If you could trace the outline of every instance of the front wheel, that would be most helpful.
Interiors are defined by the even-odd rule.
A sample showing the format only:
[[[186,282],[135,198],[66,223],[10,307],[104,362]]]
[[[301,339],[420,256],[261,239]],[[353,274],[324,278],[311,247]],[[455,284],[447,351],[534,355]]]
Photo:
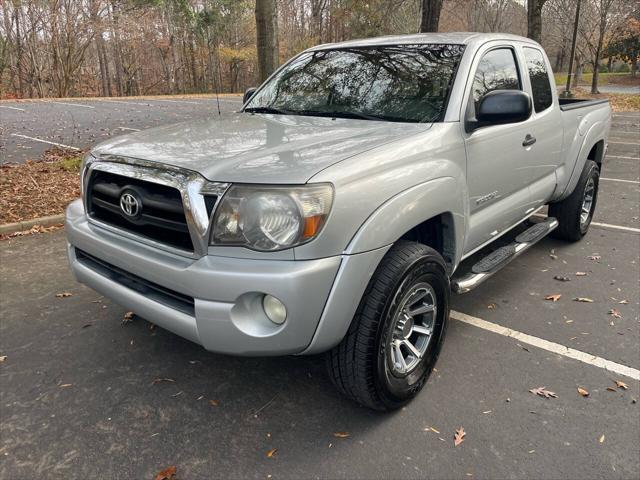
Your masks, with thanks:
[[[555,217],[558,221],[559,225],[552,233],[553,236],[560,239],[574,242],[580,240],[587,232],[592,220],[595,211],[597,199],[599,182],[599,166],[592,160],[587,160],[583,168],[579,181],[571,194],[563,200],[549,205],[549,217]]]
[[[390,410],[399,408],[407,403],[421,391],[435,364],[442,344],[449,315],[449,303],[450,287],[444,261],[438,252],[427,246],[412,242],[401,241],[394,245],[385,256],[371,279],[348,331],[343,341],[326,355],[329,373],[334,383],[342,393],[363,405],[376,410]]]

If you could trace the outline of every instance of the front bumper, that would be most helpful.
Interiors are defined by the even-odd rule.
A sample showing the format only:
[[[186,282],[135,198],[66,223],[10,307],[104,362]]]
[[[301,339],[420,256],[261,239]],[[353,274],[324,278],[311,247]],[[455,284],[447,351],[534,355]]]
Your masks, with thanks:
[[[71,269],[78,280],[144,318],[196,343],[211,351],[237,355],[276,355],[302,353],[312,342],[343,259],[339,256],[307,261],[263,260],[208,256],[196,259],[186,258],[148,246],[89,223],[81,201],[74,201],[67,209],[65,226],[69,245],[68,253]],[[172,307],[170,302],[158,301],[159,296],[142,293],[124,282],[120,282],[93,267],[83,254],[100,260],[120,271],[125,271],[165,290],[193,300],[193,309],[191,313]],[[270,294],[281,300],[287,307],[287,320],[280,326],[269,321],[262,309],[263,294]],[[338,342],[340,338],[331,339],[330,344]]]

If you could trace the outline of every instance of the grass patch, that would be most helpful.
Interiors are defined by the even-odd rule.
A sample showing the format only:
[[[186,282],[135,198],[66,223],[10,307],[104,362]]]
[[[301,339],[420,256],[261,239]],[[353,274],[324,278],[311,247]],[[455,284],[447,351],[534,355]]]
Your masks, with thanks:
[[[70,172],[79,172],[81,167],[83,157],[82,153],[77,155],[71,156],[64,158],[60,161],[60,165],[63,170]]]
[[[640,77],[633,78],[630,73],[599,73],[599,85],[614,84],[635,84],[636,79],[640,84]],[[555,73],[554,76],[557,87],[562,87],[566,86],[567,78],[567,73]],[[579,83],[581,85],[591,85],[593,74],[591,73],[583,73]]]

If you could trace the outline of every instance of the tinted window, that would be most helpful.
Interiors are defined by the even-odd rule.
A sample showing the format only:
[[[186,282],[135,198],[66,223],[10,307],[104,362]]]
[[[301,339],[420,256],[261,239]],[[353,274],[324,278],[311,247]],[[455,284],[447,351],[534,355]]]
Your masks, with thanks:
[[[430,122],[442,119],[453,78],[464,47],[460,45],[432,44],[428,45],[404,45],[324,50],[304,53],[278,72],[252,99],[246,107],[246,111],[263,112],[274,109],[293,115],[328,116],[411,122]]]
[[[477,68],[472,89],[476,110],[482,97],[488,93],[495,90],[518,90],[521,88],[515,59],[511,49],[502,48],[490,51],[484,55]]]
[[[551,106],[552,102],[552,91],[546,66],[542,52],[536,49],[524,47],[524,52],[532,88],[534,108],[536,112],[542,111]]]

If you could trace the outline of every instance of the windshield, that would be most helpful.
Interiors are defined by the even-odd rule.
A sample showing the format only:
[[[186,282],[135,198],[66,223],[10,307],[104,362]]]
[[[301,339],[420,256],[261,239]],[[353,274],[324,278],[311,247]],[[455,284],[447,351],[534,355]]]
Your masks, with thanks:
[[[429,44],[425,45],[400,45],[321,50],[301,54],[282,69],[257,92],[244,110],[255,113],[275,113],[352,118],[408,122],[425,122],[442,121],[449,92],[464,46]]]

